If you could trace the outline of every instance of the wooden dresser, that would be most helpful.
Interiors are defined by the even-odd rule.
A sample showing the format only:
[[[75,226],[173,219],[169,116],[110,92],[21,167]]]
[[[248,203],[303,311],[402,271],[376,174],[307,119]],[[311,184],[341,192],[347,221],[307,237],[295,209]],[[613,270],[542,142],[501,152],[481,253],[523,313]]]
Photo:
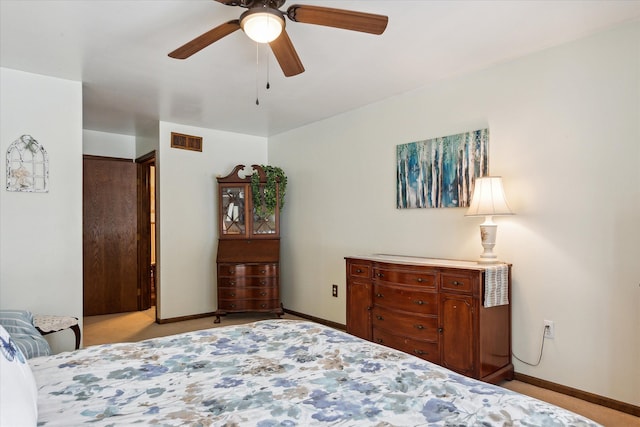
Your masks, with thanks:
[[[215,323],[220,323],[220,317],[229,313],[250,312],[269,312],[279,316],[283,314],[279,291],[279,207],[274,212],[264,213],[254,207],[251,186],[251,175],[245,176],[240,175],[245,169],[244,165],[239,165],[226,177],[218,177],[219,229],[219,236],[217,256],[217,290],[218,306]],[[259,165],[252,165],[251,169],[260,176],[261,186],[267,181],[263,170]]]
[[[485,275],[488,267],[474,262],[385,255],[376,255],[363,257],[346,257],[347,292],[347,331],[356,336],[407,352],[465,375],[493,383],[514,377],[511,355],[511,321],[510,304],[484,308]],[[508,291],[510,296],[512,266],[508,265]]]

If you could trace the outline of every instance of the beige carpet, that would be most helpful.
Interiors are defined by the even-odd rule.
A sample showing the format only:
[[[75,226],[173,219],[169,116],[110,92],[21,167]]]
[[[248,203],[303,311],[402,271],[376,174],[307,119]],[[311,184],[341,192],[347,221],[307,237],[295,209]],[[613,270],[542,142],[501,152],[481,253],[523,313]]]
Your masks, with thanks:
[[[84,317],[84,332],[83,343],[85,347],[98,344],[117,342],[133,342],[155,337],[221,326],[231,325],[272,318],[273,316],[261,314],[236,314],[223,317],[220,324],[213,324],[214,317],[205,318],[165,324],[155,324],[155,312],[153,308],[147,311]],[[581,400],[559,393],[551,391],[518,381],[505,381],[500,385],[506,388],[551,403],[587,417],[607,427],[640,427],[640,418]],[[282,318],[299,319],[295,316],[285,314]]]

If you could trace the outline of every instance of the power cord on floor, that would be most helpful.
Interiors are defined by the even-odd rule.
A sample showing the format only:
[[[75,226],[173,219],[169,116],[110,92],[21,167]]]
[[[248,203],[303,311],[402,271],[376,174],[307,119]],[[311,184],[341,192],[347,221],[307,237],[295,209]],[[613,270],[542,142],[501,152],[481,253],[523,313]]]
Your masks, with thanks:
[[[515,352],[511,351],[514,358],[523,363],[527,365],[532,366],[534,367],[539,365],[541,361],[543,354],[544,344],[545,338],[545,334],[549,328],[549,325],[545,325],[543,329],[541,346],[540,351],[539,357],[536,363],[535,364],[527,362],[516,356]]]

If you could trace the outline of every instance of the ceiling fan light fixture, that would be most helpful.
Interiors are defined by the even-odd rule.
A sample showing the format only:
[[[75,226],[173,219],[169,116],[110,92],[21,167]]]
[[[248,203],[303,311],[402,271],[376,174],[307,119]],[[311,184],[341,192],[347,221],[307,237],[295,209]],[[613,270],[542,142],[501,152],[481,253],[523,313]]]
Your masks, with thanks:
[[[269,43],[278,38],[282,31],[285,25],[284,16],[279,10],[275,9],[261,7],[257,7],[248,10],[241,15],[240,20],[240,25],[249,38],[259,43]]]

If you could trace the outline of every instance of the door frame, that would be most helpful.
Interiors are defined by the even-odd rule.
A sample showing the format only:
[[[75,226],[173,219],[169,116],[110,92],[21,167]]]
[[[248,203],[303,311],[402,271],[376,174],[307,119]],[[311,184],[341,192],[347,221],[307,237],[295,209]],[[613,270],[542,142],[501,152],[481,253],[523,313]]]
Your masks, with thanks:
[[[155,192],[154,199],[156,202],[156,245],[156,262],[157,260],[157,234],[158,226],[157,203],[158,184],[156,160],[156,152],[155,150],[136,159],[137,169],[137,215],[138,235],[137,244],[138,276],[138,302],[139,310],[145,310],[151,307],[151,292],[150,279],[151,253],[151,215],[150,204],[151,200],[150,169],[151,166],[156,166]],[[158,275],[158,269],[156,269],[155,281],[156,303],[156,323],[158,319],[159,284]]]

